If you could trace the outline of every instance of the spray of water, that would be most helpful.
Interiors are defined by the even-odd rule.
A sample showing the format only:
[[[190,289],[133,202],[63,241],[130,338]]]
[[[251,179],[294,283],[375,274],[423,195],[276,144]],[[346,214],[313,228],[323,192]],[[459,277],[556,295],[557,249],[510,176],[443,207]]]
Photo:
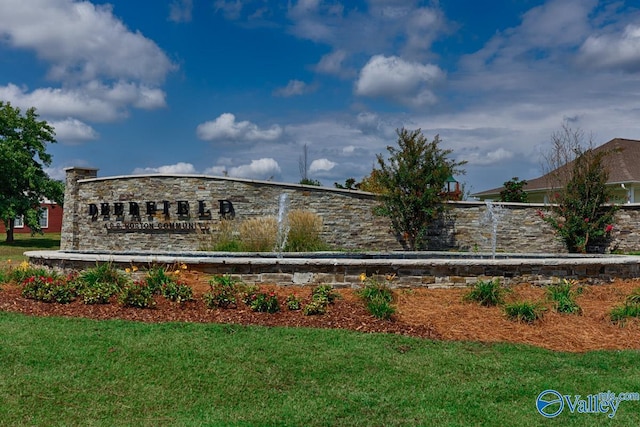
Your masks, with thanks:
[[[492,258],[495,259],[497,240],[497,229],[499,221],[503,213],[503,209],[501,206],[493,205],[492,201],[487,200],[485,201],[486,207],[486,211],[483,222],[488,222],[491,227],[491,248]]]
[[[279,197],[278,205],[278,209],[277,224],[278,226],[276,242],[276,246],[274,250],[279,258],[281,258],[286,244],[289,231],[288,216],[288,193],[281,193]]]

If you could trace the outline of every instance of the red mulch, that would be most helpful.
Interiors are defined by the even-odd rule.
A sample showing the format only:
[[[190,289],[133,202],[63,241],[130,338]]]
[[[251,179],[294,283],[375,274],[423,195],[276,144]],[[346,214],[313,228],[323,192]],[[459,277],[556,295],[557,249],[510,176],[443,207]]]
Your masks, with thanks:
[[[599,349],[640,349],[640,320],[629,320],[623,327],[611,323],[607,315],[611,308],[622,303],[626,295],[640,286],[640,280],[618,280],[611,284],[586,286],[583,294],[576,299],[583,310],[583,315],[566,315],[547,310],[542,320],[530,325],[508,320],[500,307],[485,307],[461,301],[466,289],[396,289],[397,313],[392,321],[378,320],[370,315],[352,289],[338,289],[342,298],[336,300],[324,315],[304,316],[301,311],[289,311],[283,306],[287,295],[293,293],[303,300],[303,304],[310,300],[311,287],[285,287],[269,286],[264,288],[276,291],[283,310],[274,314],[252,312],[241,301],[235,309],[207,309],[200,297],[208,288],[208,277],[194,273],[187,273],[187,282],[193,287],[196,300],[182,305],[169,302],[160,296],[156,298],[157,305],[151,309],[126,308],[114,302],[104,305],[85,305],[79,299],[69,304],[44,303],[23,298],[18,285],[4,285],[0,295],[0,310],[39,316],[63,316],[99,319],[121,319],[148,322],[164,322],[169,321],[225,323],[276,326],[329,328],[347,329],[370,333],[377,332],[400,334],[433,339],[523,343],[560,351],[581,352]],[[544,300],[544,289],[525,284],[514,286],[510,299]]]

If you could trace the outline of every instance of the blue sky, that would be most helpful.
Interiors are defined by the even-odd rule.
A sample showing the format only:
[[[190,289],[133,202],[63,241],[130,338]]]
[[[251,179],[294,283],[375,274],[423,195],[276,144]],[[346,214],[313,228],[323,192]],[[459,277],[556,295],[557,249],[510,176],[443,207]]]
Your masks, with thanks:
[[[308,146],[308,177],[330,186],[351,177],[360,179],[372,170],[376,155],[395,143],[397,127],[420,128],[429,139],[440,134],[443,148],[453,150],[452,158],[468,161],[466,175],[457,177],[471,193],[496,187],[512,177],[533,178],[542,174],[541,152],[549,151],[552,133],[559,131],[564,121],[598,145],[616,137],[640,139],[640,11],[636,2],[581,0],[407,1],[239,0],[124,0],[108,1],[40,0],[1,0],[0,5],[0,98],[24,109],[32,106],[55,127],[58,143],[51,146],[54,162],[48,173],[62,179],[65,166],[98,167],[100,176],[140,173],[197,173],[298,183],[303,146]]]

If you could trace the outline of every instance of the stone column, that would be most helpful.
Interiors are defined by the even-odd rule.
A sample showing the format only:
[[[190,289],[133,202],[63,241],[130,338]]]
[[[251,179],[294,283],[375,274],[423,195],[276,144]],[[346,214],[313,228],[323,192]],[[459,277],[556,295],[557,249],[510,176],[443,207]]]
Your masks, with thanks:
[[[96,178],[98,169],[92,168],[71,167],[65,169],[66,175],[63,218],[61,234],[61,250],[75,250],[79,249],[79,222],[82,216],[87,216],[87,207],[80,205],[78,201],[79,185],[79,181],[85,179]]]

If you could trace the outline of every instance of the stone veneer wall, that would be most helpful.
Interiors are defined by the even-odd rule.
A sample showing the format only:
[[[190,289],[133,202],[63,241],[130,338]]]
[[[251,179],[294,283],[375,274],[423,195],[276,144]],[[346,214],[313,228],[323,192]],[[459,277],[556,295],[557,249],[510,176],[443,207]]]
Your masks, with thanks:
[[[322,238],[335,249],[392,251],[402,249],[386,218],[374,216],[372,210],[376,203],[375,195],[365,192],[230,178],[189,175],[146,175],[98,178],[96,169],[69,168],[67,174],[61,249],[84,251],[149,251],[166,252],[201,250],[208,237],[195,229],[203,227],[215,233],[219,225],[218,200],[230,200],[234,205],[236,222],[253,217],[276,216],[278,212],[278,200],[282,193],[288,194],[289,209],[309,210],[323,218]],[[501,252],[538,253],[562,253],[566,251],[549,226],[536,213],[544,205],[532,204],[504,203],[498,205],[496,251]],[[492,223],[487,213],[488,206],[482,202],[457,202],[449,204],[446,214],[429,232],[429,250],[451,250],[490,252],[492,248]],[[640,236],[637,232],[640,216],[640,205],[623,205],[617,214],[612,247],[626,252],[640,250]],[[89,214],[89,204],[109,203],[112,211],[116,202],[123,202],[125,214],[121,222],[112,216],[106,219],[99,215],[94,221]],[[145,202],[155,201],[161,211],[164,200],[171,202],[169,219],[159,213],[152,217],[145,216]],[[177,218],[177,201],[189,201],[190,215]],[[138,202],[142,218],[133,221],[129,213],[128,202]],[[211,219],[198,218],[198,201],[204,201],[212,215]],[[175,230],[170,227],[190,225],[194,227]]]

